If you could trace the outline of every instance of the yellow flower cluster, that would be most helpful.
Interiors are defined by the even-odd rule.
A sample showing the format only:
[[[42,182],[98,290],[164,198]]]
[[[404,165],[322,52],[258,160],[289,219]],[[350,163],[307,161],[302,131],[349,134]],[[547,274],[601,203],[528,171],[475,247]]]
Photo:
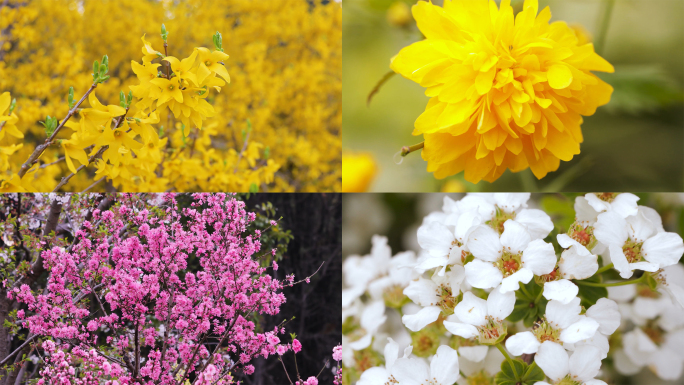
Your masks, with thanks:
[[[26,190],[52,191],[65,176],[79,170],[62,189],[80,192],[105,176],[105,183],[94,185],[93,190],[115,188],[124,191],[210,191],[339,191],[341,187],[341,7],[339,3],[311,6],[303,0],[284,0],[274,3],[245,0],[190,0],[182,2],[143,2],[135,0],[78,2],[46,0],[25,1],[9,0],[9,7],[0,7],[0,30],[9,31],[0,38],[0,90],[9,92],[17,99],[14,126],[25,137],[1,136],[0,178],[17,191],[25,179],[33,185]],[[109,69],[110,79],[91,93],[24,177],[17,179],[20,167],[46,138],[46,129],[38,123],[50,114],[61,121],[71,111],[65,99],[70,86],[74,87],[76,99],[85,93],[93,82],[89,63],[105,54],[112,58]],[[223,33],[223,49],[194,48],[198,42],[208,45],[217,29]],[[155,31],[163,22],[169,30],[168,47]],[[120,105],[111,104],[121,93],[133,95]],[[81,171],[79,165],[91,165]]]
[[[412,7],[413,14],[419,28],[426,38],[403,49],[392,59],[391,68],[397,73],[426,87],[426,95],[431,97],[425,111],[415,122],[414,136],[423,134],[425,140],[422,156],[428,163],[427,169],[440,179],[464,171],[465,180],[476,183],[481,180],[494,181],[507,169],[515,172],[530,168],[538,179],[557,169],[561,160],[567,161],[580,152],[582,116],[593,115],[598,106],[608,104],[613,88],[589,71],[613,72],[613,66],[594,52],[593,45],[563,22],[549,23],[551,13],[548,7],[538,12],[538,0],[525,0],[522,11],[515,16],[509,0],[502,0],[499,8],[494,1],[478,0],[445,0],[443,8],[422,0]]]

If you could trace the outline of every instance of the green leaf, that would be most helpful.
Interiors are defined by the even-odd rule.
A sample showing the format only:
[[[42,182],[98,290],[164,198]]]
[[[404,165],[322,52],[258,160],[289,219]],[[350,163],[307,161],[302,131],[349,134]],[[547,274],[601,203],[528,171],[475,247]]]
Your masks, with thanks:
[[[608,296],[608,290],[604,287],[598,287],[582,285],[578,285],[579,291],[578,295],[581,300],[581,305],[587,308],[595,304],[598,299],[603,298]],[[595,275],[582,281],[591,282],[601,282],[601,278],[600,275]]]
[[[553,221],[559,229],[560,233],[566,232],[574,221],[575,219],[574,200],[568,199],[564,197],[560,197],[555,195],[546,195],[542,198],[541,203],[542,209],[554,219]]]
[[[646,275],[646,283],[651,290],[656,291],[657,286],[657,282],[650,273],[647,272],[643,273]]]
[[[268,159],[270,156],[270,148],[268,145],[264,150],[264,159]]]
[[[532,280],[526,284],[519,283],[522,287],[516,291],[516,302],[513,311],[506,319],[512,322],[522,321],[526,327],[531,327],[536,320],[544,314],[547,301],[544,297],[540,297],[539,301],[535,302],[541,291],[542,287],[537,284]]]
[[[251,193],[257,193],[258,191],[258,186],[254,183],[253,182],[250,186],[249,191]]]
[[[16,106],[16,98],[13,98],[10,105],[9,114],[11,115],[14,110]]]
[[[684,95],[676,79],[656,65],[632,65],[617,67],[614,74],[601,74],[600,77],[615,89],[608,104],[602,108],[614,113],[624,113],[632,115],[637,115],[654,112],[671,104],[684,100]]]
[[[533,364],[528,366],[523,377],[523,383],[528,384],[533,384],[539,381],[544,381],[546,377],[543,371],[535,364]]]
[[[521,382],[523,374],[524,374],[527,366],[523,361],[515,359],[517,360],[512,360],[513,366],[512,368],[508,360],[503,361],[501,365],[501,372],[497,373],[495,377],[495,383],[498,385],[516,385]]]

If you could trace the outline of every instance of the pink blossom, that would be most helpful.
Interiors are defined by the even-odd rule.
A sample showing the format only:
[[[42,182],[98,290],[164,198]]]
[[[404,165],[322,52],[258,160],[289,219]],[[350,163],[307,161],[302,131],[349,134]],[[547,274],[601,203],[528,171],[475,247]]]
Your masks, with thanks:
[[[293,339],[292,344],[292,349],[295,353],[299,353],[301,351],[302,347],[301,343],[296,339]]]

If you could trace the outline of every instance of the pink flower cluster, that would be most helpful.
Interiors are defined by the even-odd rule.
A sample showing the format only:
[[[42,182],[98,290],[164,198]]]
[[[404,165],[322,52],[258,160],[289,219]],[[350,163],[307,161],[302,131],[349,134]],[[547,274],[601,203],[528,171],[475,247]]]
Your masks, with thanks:
[[[30,332],[53,339],[44,342],[46,365],[41,383],[100,384],[178,384],[177,378],[196,378],[199,385],[232,384],[231,372],[253,373],[252,359],[259,356],[265,357],[291,349],[298,353],[302,345],[295,339],[291,345],[281,345],[279,335],[286,331],[281,326],[265,332],[258,332],[253,321],[255,315],[276,315],[286,298],[279,290],[294,281],[293,275],[282,282],[270,276],[256,259],[260,246],[260,231],[248,231],[256,215],[245,211],[244,203],[224,194],[194,194],[190,208],[180,209],[174,194],[167,194],[161,207],[150,209],[120,204],[105,212],[96,211],[76,234],[78,241],[67,248],[55,247],[41,254],[49,274],[46,291],[36,295],[26,284],[8,294],[28,306],[29,314],[19,313]],[[318,381],[312,377],[304,384],[315,385]]]

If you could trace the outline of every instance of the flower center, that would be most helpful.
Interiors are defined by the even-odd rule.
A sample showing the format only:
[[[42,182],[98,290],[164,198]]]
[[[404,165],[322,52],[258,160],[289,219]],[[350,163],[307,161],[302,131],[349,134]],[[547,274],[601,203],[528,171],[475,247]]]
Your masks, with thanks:
[[[508,213],[502,210],[497,206],[496,209],[495,216],[491,220],[486,223],[495,230],[501,235],[504,230],[504,224],[507,220],[511,219],[515,219],[516,212]]]
[[[212,62],[210,61],[206,61],[205,64],[207,67],[211,66],[212,64]]]
[[[453,314],[455,306],[459,303],[462,297],[461,295],[454,297],[452,293],[452,289],[445,285],[441,285],[437,290],[437,294],[439,298],[437,305],[442,309],[442,311],[445,315],[449,315]]]
[[[597,194],[596,194],[599,199],[609,203],[613,201],[618,194],[616,193],[599,193]]]
[[[562,344],[559,340],[560,335],[560,331],[554,328],[546,319],[547,318],[542,318],[542,320],[537,322],[533,325],[533,333],[537,339],[541,343],[548,341],[557,342]]]
[[[537,281],[538,283],[542,283],[554,281],[560,279],[560,275],[558,271],[558,267],[556,267],[551,273],[543,275],[538,277],[539,278]]]
[[[503,274],[504,278],[509,276],[513,274],[519,270],[522,264],[521,261],[521,253],[514,254],[506,251],[504,251],[503,255],[496,264],[499,269]]]
[[[571,375],[567,375],[567,376],[560,380],[556,385],[580,385],[583,383],[576,381],[569,376]]]
[[[660,327],[653,325],[648,325],[644,327],[643,326],[642,330],[656,345],[660,346],[664,341],[664,332]]]
[[[638,262],[643,260],[641,253],[641,248],[644,242],[637,242],[630,240],[628,240],[623,247],[623,251],[626,258],[627,258],[628,262],[633,263]]]
[[[169,85],[168,89],[170,90],[174,90],[175,87],[173,85]]]
[[[359,351],[354,351],[354,356],[356,364],[356,367],[360,373],[370,368],[381,365],[383,362],[378,353],[373,350],[371,346],[367,348]]]
[[[466,382],[467,380],[467,385],[492,385],[493,383],[492,378],[488,375],[484,369],[467,377]]]
[[[491,316],[487,314],[485,325],[481,326],[477,326],[479,333],[479,340],[480,344],[490,345],[494,345],[500,342],[506,337],[507,329],[500,319],[495,319]]]
[[[156,146],[152,143],[149,143],[148,146],[148,148],[152,149]]]
[[[383,293],[383,298],[387,307],[389,307],[397,309],[401,308],[404,304],[408,302],[408,298],[403,294],[403,287],[399,285],[392,285],[386,289]]]
[[[120,137],[122,134],[122,132],[117,130],[115,131],[114,132],[114,136],[116,137]]]

